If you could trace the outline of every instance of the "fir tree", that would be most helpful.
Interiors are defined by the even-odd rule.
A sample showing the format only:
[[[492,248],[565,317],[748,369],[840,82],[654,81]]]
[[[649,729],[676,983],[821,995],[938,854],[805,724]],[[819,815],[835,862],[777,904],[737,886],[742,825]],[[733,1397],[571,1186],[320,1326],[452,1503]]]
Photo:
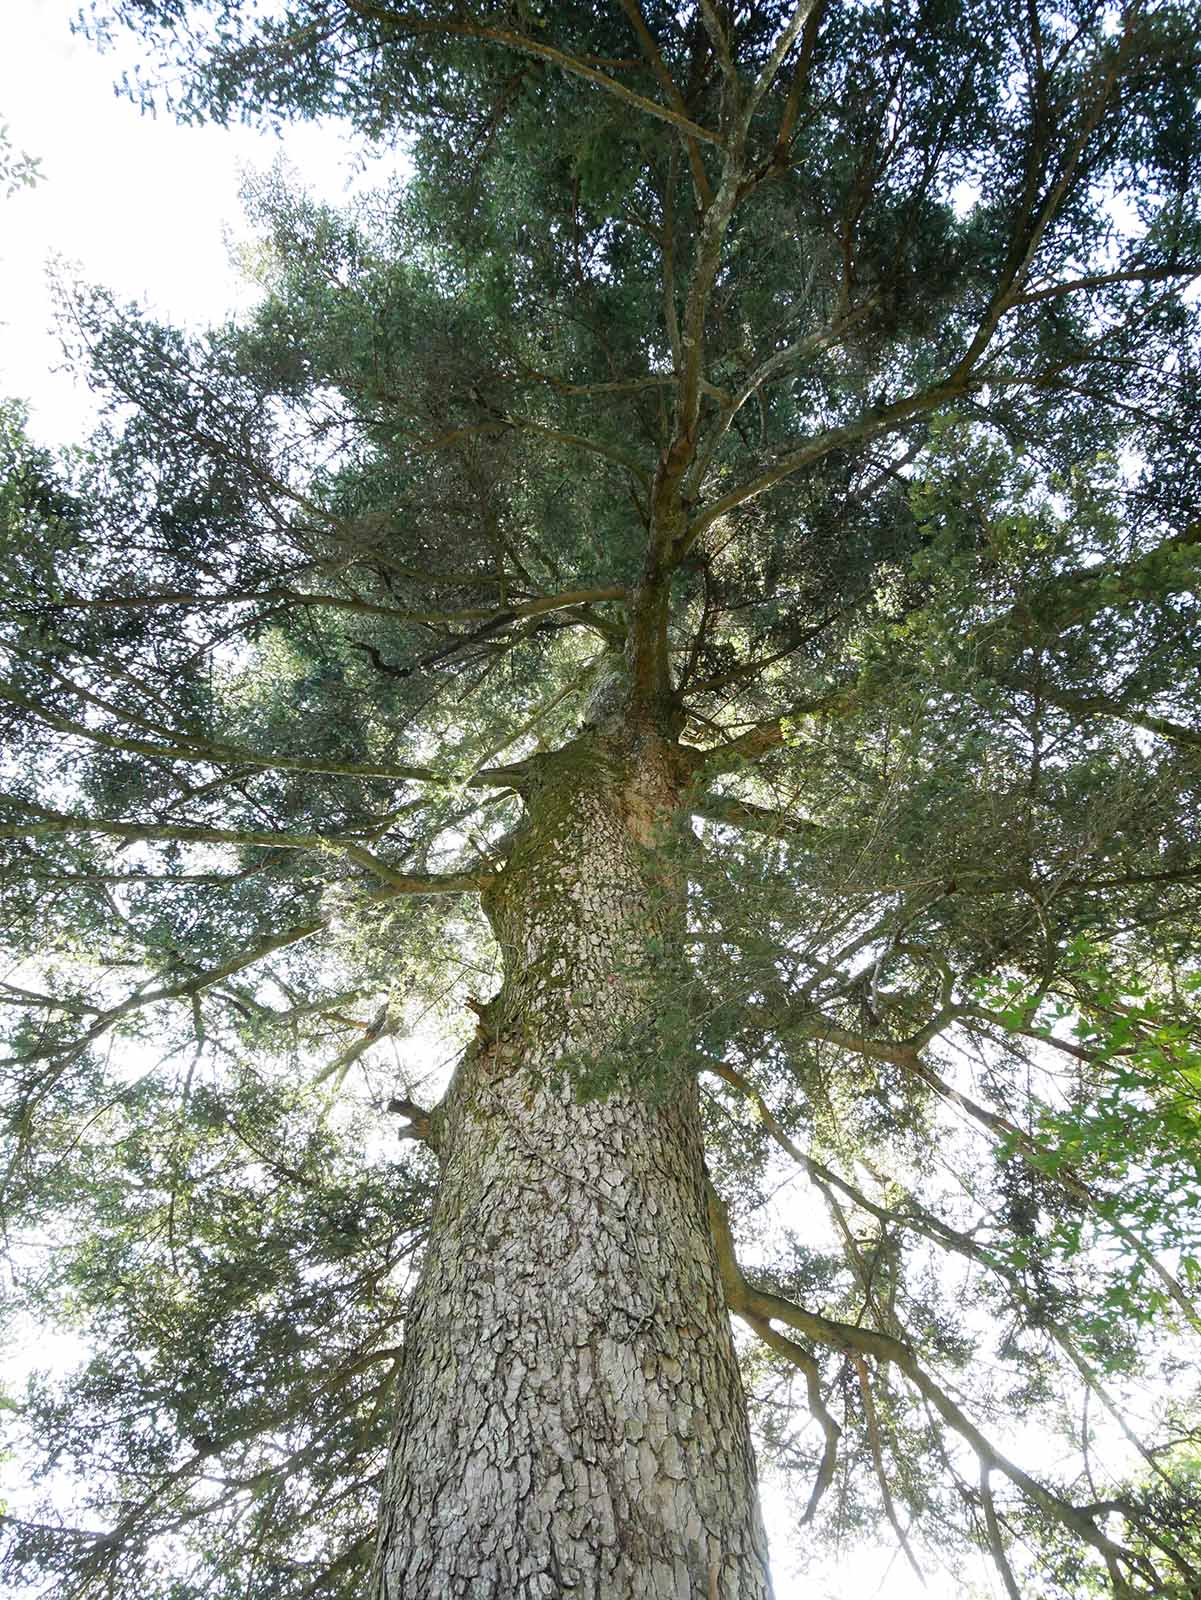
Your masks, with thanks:
[[[262,303],[247,320],[191,339],[94,289],[71,298],[67,335],[108,409],[87,446],[54,458],[3,412],[0,715],[4,716],[5,1216],[19,1306],[87,1330],[93,1353],[74,1377],[9,1402],[46,1471],[46,1502],[7,1517],[6,1582],[67,1597],[442,1600],[597,1594],[619,1600],[754,1600],[771,1594],[752,1452],[786,1480],[807,1551],[858,1536],[896,1541],[914,1567],[984,1547],[1008,1596],[1199,1594],[1196,1369],[1201,1107],[1198,559],[1201,38],[1187,6],[817,0],[809,5],[298,0],[107,0],[95,28],[132,27],[163,55],[154,95],[184,118],[342,116],[369,137],[408,141],[413,179],[340,215],[273,177],[251,195]],[[458,1042],[444,1094],[414,1047],[434,1018]],[[1012,1441],[1028,1420],[1061,1432],[1075,1455],[1031,1465]]]

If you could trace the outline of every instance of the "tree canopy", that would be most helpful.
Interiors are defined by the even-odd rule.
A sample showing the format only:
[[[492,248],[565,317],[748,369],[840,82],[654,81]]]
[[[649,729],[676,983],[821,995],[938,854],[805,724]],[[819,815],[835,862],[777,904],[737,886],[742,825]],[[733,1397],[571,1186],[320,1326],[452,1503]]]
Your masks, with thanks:
[[[193,338],[87,287],[65,301],[63,335],[106,408],[96,435],[58,456],[33,441],[15,402],[0,415],[0,642],[6,1142],[2,1203],[16,1309],[89,1334],[87,1362],[9,1402],[19,1448],[37,1448],[45,1492],[6,1518],[5,1582],[63,1596],[346,1598],[362,1589],[407,1300],[437,1174],[422,1133],[438,1088],[428,1038],[451,1056],[496,983],[497,953],[477,898],[503,870],[526,763],[607,716],[606,694],[669,725],[691,763],[690,816],[661,850],[689,879],[686,948],[663,950],[656,1026],[572,1067],[581,1097],[635,1082],[653,1097],[682,1060],[702,1075],[715,1230],[763,1467],[781,1478],[810,1552],[887,1531],[917,1567],[984,1547],[1008,1596],[1201,1594],[1197,1339],[1201,1212],[1200,344],[1201,34],[1188,6],[938,0],[670,5],[639,3],[105,0],[92,29],[133,28],[162,61],[133,92],[189,119],[335,117],[412,151],[412,179],[336,213],[277,172],[249,186],[257,311]],[[1059,1443],[1025,1454],[1035,1422]]]

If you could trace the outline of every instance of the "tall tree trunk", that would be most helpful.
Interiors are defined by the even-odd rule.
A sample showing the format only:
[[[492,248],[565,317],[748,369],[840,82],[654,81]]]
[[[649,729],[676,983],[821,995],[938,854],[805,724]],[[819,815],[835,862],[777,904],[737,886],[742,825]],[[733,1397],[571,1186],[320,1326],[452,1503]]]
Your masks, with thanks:
[[[680,776],[668,741],[587,732],[566,749],[538,759],[506,870],[486,903],[504,958],[505,981],[435,1118],[443,1179],[407,1341],[395,1437],[385,1480],[374,1594],[380,1600],[509,1600],[577,1594],[615,1600],[767,1600],[771,1593],[743,1396],[707,1221],[697,1094],[684,1072],[656,1098],[627,1082],[603,1098],[580,1104],[563,1063],[621,1044],[647,1015],[655,942],[665,949],[682,913],[682,892],[653,847],[679,804]]]

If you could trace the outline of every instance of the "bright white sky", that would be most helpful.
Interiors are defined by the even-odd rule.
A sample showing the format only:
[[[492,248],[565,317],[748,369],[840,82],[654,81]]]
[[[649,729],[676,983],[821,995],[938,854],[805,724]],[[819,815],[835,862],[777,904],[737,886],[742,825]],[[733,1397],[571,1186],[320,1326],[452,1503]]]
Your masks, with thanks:
[[[376,155],[364,170],[361,155],[334,126],[297,125],[281,138],[251,129],[181,128],[161,118],[150,122],[111,89],[127,58],[103,56],[68,30],[79,0],[0,0],[0,124],[7,123],[13,147],[40,158],[43,182],[0,203],[0,395],[28,401],[34,438],[49,445],[80,440],[92,411],[87,393],[62,369],[46,278],[48,260],[65,260],[69,274],[108,285],[123,299],[138,300],[175,323],[202,327],[250,304],[253,292],[232,266],[226,239],[244,233],[238,194],[243,170],[269,168],[281,155],[297,169],[308,189],[333,202],[386,181],[399,164],[396,154]],[[785,1541],[776,1531],[777,1600],[963,1600],[967,1594],[1000,1593],[980,1566],[969,1575],[932,1572],[923,1590],[893,1547],[835,1563],[802,1582],[791,1575]],[[769,1527],[787,1523],[789,1510],[769,1487],[765,1500]],[[59,1353],[42,1338],[38,1346],[42,1361]]]
[[[335,203],[354,189],[381,184],[398,163],[395,155],[376,156],[366,173],[337,127],[303,124],[287,129],[283,138],[248,128],[182,128],[162,117],[151,121],[111,88],[129,57],[98,54],[91,44],[68,31],[79,0],[2,0],[0,20],[0,123],[7,123],[12,145],[41,159],[43,182],[0,202],[0,393],[31,402],[33,435],[46,444],[78,439],[90,413],[86,397],[66,374],[52,370],[61,363],[46,280],[47,261],[57,256],[67,263],[69,274],[105,284],[125,299],[142,301],[166,319],[195,326],[213,322],[249,303],[251,291],[231,266],[226,239],[243,232],[238,194],[243,170],[269,168],[282,155],[301,172],[308,188]]]

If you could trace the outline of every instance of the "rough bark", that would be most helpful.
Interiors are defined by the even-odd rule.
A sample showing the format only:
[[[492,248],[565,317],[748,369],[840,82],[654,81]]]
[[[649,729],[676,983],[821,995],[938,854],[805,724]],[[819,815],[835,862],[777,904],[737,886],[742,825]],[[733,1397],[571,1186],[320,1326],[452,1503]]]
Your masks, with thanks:
[[[683,776],[667,741],[590,730],[566,749],[535,762],[506,870],[484,899],[504,955],[505,980],[433,1121],[443,1176],[425,1266],[409,1328],[396,1431],[385,1482],[374,1590],[375,1600],[512,1600],[573,1594],[628,1600],[767,1600],[771,1593],[743,1396],[709,1227],[695,1085],[683,1070],[656,1099],[633,1081],[583,1104],[570,1082],[572,1057],[621,1048],[652,1005],[650,979],[682,908],[679,888],[653,848],[676,808]]]

